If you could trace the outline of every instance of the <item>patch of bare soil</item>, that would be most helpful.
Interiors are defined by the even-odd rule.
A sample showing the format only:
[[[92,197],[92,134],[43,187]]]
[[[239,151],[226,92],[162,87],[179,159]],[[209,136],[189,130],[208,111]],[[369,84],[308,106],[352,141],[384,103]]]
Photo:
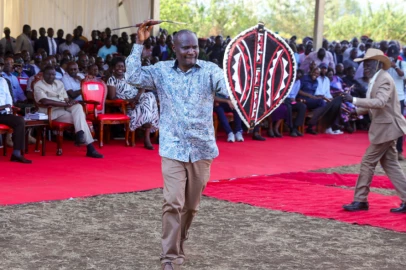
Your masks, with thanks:
[[[182,269],[208,269],[212,270],[235,269],[379,269],[406,270],[405,251],[406,234],[365,226],[352,225],[329,220],[312,218],[301,215],[258,208],[243,204],[236,204],[205,197],[202,201],[201,210],[192,226],[189,240],[186,245],[187,260]],[[159,259],[160,247],[162,190],[157,189],[146,192],[119,194],[72,200],[3,207],[0,208],[0,269],[121,269],[160,269]]]

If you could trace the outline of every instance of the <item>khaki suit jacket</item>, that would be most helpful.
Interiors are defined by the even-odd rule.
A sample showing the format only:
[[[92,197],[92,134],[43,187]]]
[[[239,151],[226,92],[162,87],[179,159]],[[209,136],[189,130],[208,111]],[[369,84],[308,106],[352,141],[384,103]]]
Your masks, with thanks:
[[[22,34],[18,36],[16,40],[16,44],[15,53],[22,52],[20,51],[26,50],[30,53],[31,57],[32,57],[34,53],[34,49],[32,45],[31,41],[29,37],[23,33]]]
[[[376,79],[371,89],[370,98],[356,98],[355,103],[354,103],[357,107],[357,114],[365,114],[369,113],[372,122],[369,131],[369,139],[372,144],[379,144],[394,140],[406,134],[406,121],[400,110],[400,104],[394,82],[392,78],[387,71],[381,70]]]

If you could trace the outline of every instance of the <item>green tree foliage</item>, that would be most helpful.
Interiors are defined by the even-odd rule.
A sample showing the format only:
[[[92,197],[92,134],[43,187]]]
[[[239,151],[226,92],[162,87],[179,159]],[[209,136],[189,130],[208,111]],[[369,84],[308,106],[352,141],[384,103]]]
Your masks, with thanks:
[[[287,38],[295,34],[300,38],[313,35],[315,0],[161,0],[161,18],[190,23],[186,27],[172,24],[165,24],[161,26],[167,29],[170,33],[185,28],[195,31],[199,36],[207,36],[220,34],[233,36],[250,27],[256,25],[259,21],[263,21],[268,29],[277,32],[282,36]],[[378,9],[373,10],[370,5],[360,5],[358,0],[325,0],[324,36],[330,40],[350,39],[355,36],[367,35],[376,40],[387,39],[399,40],[406,44],[406,10],[397,4],[387,4]]]

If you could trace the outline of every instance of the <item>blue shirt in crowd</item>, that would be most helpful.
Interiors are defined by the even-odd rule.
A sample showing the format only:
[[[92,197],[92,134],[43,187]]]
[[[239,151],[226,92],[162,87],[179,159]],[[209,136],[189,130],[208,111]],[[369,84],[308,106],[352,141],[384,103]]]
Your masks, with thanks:
[[[301,86],[301,82],[300,80],[296,80],[292,87],[292,89],[289,94],[288,97],[288,98],[295,99],[299,91]]]
[[[301,90],[314,96],[318,86],[318,82],[317,79],[313,81],[311,76],[310,75],[306,75],[301,78]],[[301,97],[304,98],[308,98],[306,97]]]
[[[26,100],[26,96],[25,96],[23,91],[19,83],[18,78],[11,73],[8,75],[4,72],[3,71],[2,76],[10,81],[12,87],[13,93],[14,103],[15,103]]]
[[[110,49],[105,46],[103,46],[103,47],[99,49],[98,54],[98,56],[104,58],[102,59],[106,60],[107,55],[117,53],[117,47],[115,45],[111,45]]]

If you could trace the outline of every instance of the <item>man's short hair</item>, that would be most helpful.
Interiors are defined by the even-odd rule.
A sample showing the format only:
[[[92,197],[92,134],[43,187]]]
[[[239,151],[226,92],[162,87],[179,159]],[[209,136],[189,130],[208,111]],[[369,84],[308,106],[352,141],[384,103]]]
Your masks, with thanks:
[[[66,64],[70,62],[70,60],[66,58],[62,58],[60,62],[60,66],[64,66],[62,65]]]
[[[70,67],[72,65],[77,65],[77,63],[73,61],[70,61],[67,63],[67,67]]]
[[[52,66],[51,65],[47,65],[43,70],[43,74],[44,73],[50,70],[54,70],[56,69]]]
[[[175,40],[184,34],[191,34],[196,36],[195,33],[189,30],[185,29],[178,31],[174,36],[174,40]]]

